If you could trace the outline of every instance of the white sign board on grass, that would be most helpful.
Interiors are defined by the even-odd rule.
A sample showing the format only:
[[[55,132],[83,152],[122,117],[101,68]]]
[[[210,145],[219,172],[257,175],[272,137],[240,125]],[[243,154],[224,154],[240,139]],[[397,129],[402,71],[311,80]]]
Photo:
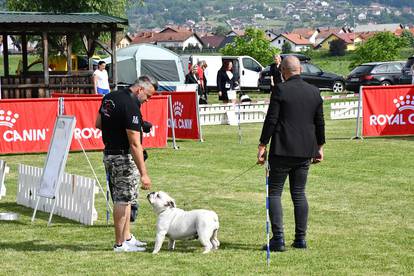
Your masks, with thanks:
[[[39,196],[50,198],[54,198],[57,194],[66,163],[76,121],[75,116],[59,116],[56,121],[51,143],[50,142],[48,153],[40,183]]]
[[[52,139],[49,145],[49,149],[44,168],[40,181],[36,206],[32,218],[33,223],[39,203],[41,197],[54,199],[57,197],[64,172],[65,167],[71,143],[74,129],[76,124],[76,118],[73,116],[58,116],[54,128]],[[50,224],[56,201],[55,200],[50,215],[48,225]]]

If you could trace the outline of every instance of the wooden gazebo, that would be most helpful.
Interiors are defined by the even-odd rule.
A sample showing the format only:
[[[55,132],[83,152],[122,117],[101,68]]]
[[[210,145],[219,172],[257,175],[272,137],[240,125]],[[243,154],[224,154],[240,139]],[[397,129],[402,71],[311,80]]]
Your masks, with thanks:
[[[96,13],[78,13],[62,14],[23,12],[0,12],[0,33],[3,39],[3,55],[4,77],[1,77],[1,98],[18,98],[49,97],[52,91],[56,91],[84,93],[93,93],[92,75],[93,63],[92,57],[98,45],[111,56],[112,61],[116,60],[116,32],[124,30],[118,25],[128,25],[127,19],[103,15]],[[65,37],[66,41],[66,57],[67,71],[49,71],[49,38],[50,34]],[[31,74],[28,70],[28,58],[27,43],[29,35],[40,36],[43,50],[43,72],[36,74]],[[7,39],[10,34],[21,38],[22,71],[18,76],[9,70],[9,53]],[[72,44],[74,36],[79,36],[83,43],[88,60],[87,70],[75,71],[72,65]],[[113,62],[111,69],[111,87],[117,83],[116,62]],[[110,46],[99,40],[101,33],[110,33]]]

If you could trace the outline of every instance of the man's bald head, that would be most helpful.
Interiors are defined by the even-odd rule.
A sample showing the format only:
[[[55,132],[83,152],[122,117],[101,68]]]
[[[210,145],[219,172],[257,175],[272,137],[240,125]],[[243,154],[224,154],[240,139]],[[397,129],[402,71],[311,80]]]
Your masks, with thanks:
[[[286,80],[292,76],[295,75],[299,75],[301,72],[301,67],[299,59],[296,57],[291,55],[284,58],[281,64],[281,68],[284,79]]]

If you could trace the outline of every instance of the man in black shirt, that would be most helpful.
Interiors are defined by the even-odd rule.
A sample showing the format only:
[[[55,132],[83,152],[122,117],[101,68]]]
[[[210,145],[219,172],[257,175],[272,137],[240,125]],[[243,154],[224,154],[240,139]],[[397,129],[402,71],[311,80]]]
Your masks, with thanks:
[[[109,176],[109,185],[114,206],[115,243],[114,248],[115,252],[145,251],[144,243],[137,240],[130,232],[130,222],[131,204],[137,197],[138,193],[137,189],[139,178],[142,185],[141,189],[148,190],[151,186],[151,182],[146,169],[141,141],[142,131],[140,108],[140,104],[146,102],[155,92],[158,86],[157,82],[147,76],[141,76],[131,87],[112,92],[104,96],[96,121],[96,127],[102,130],[102,136],[105,147],[104,152],[104,162],[106,171]]]
[[[276,54],[272,57],[274,58],[274,62],[270,67],[271,88],[271,90],[273,93],[277,84],[282,82],[283,80],[280,67],[281,62],[281,58],[279,54]]]

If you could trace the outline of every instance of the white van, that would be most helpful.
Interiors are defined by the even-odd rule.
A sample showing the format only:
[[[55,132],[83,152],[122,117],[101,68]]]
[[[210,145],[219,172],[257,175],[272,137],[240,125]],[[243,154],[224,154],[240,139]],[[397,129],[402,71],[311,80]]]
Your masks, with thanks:
[[[258,80],[263,67],[260,63],[253,58],[249,56],[219,56],[197,55],[193,55],[189,56],[182,56],[183,63],[185,72],[188,73],[189,68],[192,64],[196,64],[200,61],[204,60],[207,64],[207,67],[205,73],[207,81],[207,86],[210,88],[217,89],[216,77],[217,79],[217,73],[222,66],[223,62],[227,60],[232,61],[233,65],[233,73],[235,77],[239,80],[239,84],[242,89],[258,89]]]

